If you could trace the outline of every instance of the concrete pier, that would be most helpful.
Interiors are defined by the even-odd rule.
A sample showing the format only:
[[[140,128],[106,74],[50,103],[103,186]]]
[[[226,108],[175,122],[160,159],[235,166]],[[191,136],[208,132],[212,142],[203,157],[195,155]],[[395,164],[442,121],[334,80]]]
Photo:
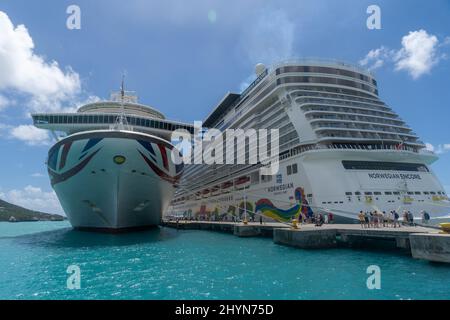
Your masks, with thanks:
[[[400,228],[389,228],[385,227],[375,228],[361,228],[361,225],[324,225],[320,227],[316,227],[312,225],[307,225],[303,226],[299,229],[283,229],[274,231],[274,242],[281,244],[308,249],[333,248],[340,246],[353,247],[364,247],[381,245],[381,246],[401,249],[410,250],[410,235],[414,233],[437,233],[437,230],[423,227],[409,227],[403,226]]]
[[[314,229],[307,230],[301,229],[274,229],[273,241],[277,244],[287,245],[304,249],[316,249],[333,248],[337,247],[336,233],[336,229]]]
[[[421,259],[436,262],[446,263],[450,263],[450,234],[410,234],[411,252],[413,257],[417,259]]]
[[[225,232],[233,234],[239,237],[254,237],[258,236],[269,237],[273,237],[273,230],[281,228],[281,229],[290,227],[288,225],[281,223],[264,223],[262,224],[254,222],[249,222],[248,224],[232,222],[203,221],[202,221],[166,221],[161,224],[168,227],[186,230],[205,230]]]

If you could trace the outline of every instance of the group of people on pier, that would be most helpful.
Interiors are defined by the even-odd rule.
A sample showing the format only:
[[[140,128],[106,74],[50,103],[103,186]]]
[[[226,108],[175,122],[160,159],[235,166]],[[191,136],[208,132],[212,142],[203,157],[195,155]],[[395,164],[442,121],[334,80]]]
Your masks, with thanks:
[[[400,223],[400,217],[399,213],[395,210],[393,210],[388,213],[384,211],[360,211],[358,215],[359,220],[362,228],[371,228],[388,227],[399,228],[403,225],[408,226],[416,226],[413,213],[407,210],[404,211],[402,217],[402,223]],[[422,221],[423,224],[428,224],[430,219],[430,215],[425,211],[421,211]]]

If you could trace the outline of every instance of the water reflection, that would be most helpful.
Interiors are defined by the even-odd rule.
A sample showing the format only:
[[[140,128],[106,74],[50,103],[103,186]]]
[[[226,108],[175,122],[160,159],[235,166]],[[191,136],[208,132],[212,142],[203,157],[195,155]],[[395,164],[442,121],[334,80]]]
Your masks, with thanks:
[[[116,247],[133,245],[138,244],[144,244],[161,241],[167,241],[177,237],[177,231],[172,229],[160,227],[144,231],[134,232],[119,234],[114,234],[90,232],[75,230],[71,228],[67,228],[15,237],[14,240],[19,244],[31,246],[62,248],[102,247]]]

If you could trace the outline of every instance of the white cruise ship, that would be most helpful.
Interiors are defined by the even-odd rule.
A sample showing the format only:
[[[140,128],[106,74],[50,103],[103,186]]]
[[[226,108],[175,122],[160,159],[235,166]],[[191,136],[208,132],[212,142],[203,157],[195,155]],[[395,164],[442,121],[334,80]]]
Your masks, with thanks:
[[[337,222],[354,223],[360,211],[410,211],[418,218],[423,209],[433,217],[450,214],[449,200],[441,184],[429,166],[438,159],[436,155],[426,150],[424,144],[404,121],[387,105],[379,98],[377,81],[371,73],[356,66],[335,61],[317,60],[297,60],[280,63],[268,69],[261,65],[257,65],[257,78],[242,94],[228,93],[207,117],[203,124],[205,128],[230,129],[279,129],[280,167],[278,174],[271,176],[260,175],[260,165],[232,165],[226,164],[204,165],[187,165],[181,184],[167,213],[173,216],[202,219],[229,220],[234,217],[242,219],[245,213],[259,220],[261,216],[265,220],[288,221],[302,213],[306,215],[333,213]]]
[[[52,185],[69,220],[74,228],[105,231],[121,231],[158,225],[173,196],[176,186],[182,174],[183,164],[175,165],[170,157],[173,146],[170,142],[171,131],[178,129],[192,131],[191,125],[166,120],[163,114],[153,108],[137,103],[137,97],[123,90],[119,93],[113,94],[110,101],[97,102],[82,106],[76,113],[49,113],[32,115],[35,127],[51,130],[58,142],[49,150],[47,165]]]

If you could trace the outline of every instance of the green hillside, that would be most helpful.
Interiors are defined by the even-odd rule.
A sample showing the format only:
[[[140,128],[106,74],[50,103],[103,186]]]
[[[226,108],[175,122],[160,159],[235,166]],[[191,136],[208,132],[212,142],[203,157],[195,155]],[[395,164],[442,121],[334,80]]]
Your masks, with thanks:
[[[60,215],[50,214],[29,210],[19,206],[14,205],[0,199],[0,221],[9,221],[10,217],[14,217],[18,221],[38,221],[36,220],[43,221],[60,221],[64,220],[64,217]]]

